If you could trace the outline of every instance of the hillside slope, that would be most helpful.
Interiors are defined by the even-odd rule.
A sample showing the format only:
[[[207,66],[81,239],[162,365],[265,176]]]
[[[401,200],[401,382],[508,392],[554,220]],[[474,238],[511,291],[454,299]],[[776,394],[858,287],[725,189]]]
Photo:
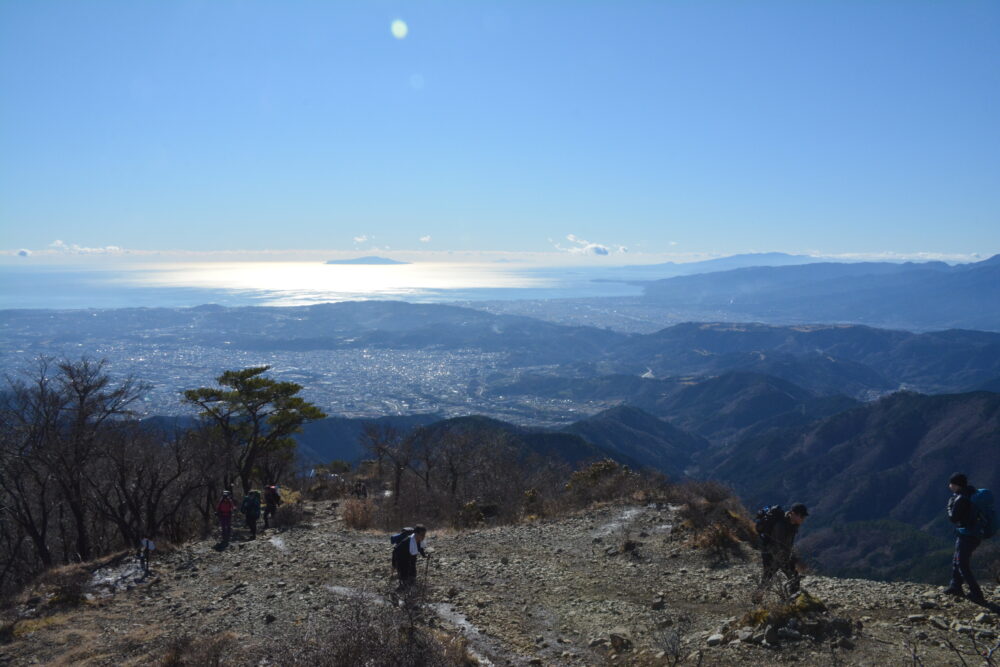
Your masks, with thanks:
[[[727,665],[764,664],[848,665],[911,664],[914,655],[925,664],[951,664],[956,658],[944,641],[971,651],[971,637],[991,647],[1000,629],[996,616],[970,603],[940,597],[933,587],[807,576],[803,585],[854,629],[850,638],[814,642],[796,631],[772,636],[771,648],[757,643],[767,633],[741,629],[739,618],[753,608],[747,599],[759,572],[753,559],[713,565],[702,551],[689,548],[673,507],[607,506],[557,520],[452,533],[432,533],[428,543],[435,551],[428,570],[420,563],[420,575],[428,584],[421,619],[444,634],[464,634],[482,664],[610,665],[663,665],[676,657],[684,664]],[[390,613],[391,590],[386,535],[345,530],[334,505],[313,505],[310,523],[248,542],[241,537],[221,551],[208,542],[191,543],[155,560],[150,580],[127,579],[115,594],[101,593],[128,562],[98,571],[105,584],[92,592],[92,602],[76,607],[50,607],[43,590],[17,608],[22,617],[6,644],[0,644],[0,662],[89,665],[155,664],[187,637],[204,647],[211,638],[224,646],[223,659],[239,650],[280,648],[284,664],[353,613]],[[628,552],[620,548],[627,539],[634,545]],[[209,650],[197,657],[210,660]]]

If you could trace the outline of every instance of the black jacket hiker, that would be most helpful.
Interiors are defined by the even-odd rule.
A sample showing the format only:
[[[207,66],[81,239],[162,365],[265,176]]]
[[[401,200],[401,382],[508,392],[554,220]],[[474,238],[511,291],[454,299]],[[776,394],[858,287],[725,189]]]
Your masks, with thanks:
[[[392,552],[392,565],[396,569],[400,583],[400,588],[408,588],[415,583],[417,575],[417,558],[419,554],[428,557],[421,543],[423,537],[426,533],[415,533],[395,545]]]
[[[977,515],[971,499],[977,489],[969,484],[964,474],[957,473],[949,480],[949,486],[953,492],[948,504],[948,517],[950,522],[956,525],[957,534],[952,564],[952,576],[946,594],[963,595],[963,584],[969,587],[969,600],[981,603],[986,600],[973,574],[971,563],[972,554],[981,543],[981,538],[969,531],[976,527]]]
[[[762,598],[762,593],[771,582],[774,576],[780,571],[784,573],[788,580],[788,593],[796,593],[799,588],[799,577],[796,567],[797,559],[793,550],[793,544],[798,532],[800,525],[808,514],[804,505],[797,503],[792,506],[791,510],[776,518],[771,522],[767,533],[761,535],[762,575],[754,598]]]

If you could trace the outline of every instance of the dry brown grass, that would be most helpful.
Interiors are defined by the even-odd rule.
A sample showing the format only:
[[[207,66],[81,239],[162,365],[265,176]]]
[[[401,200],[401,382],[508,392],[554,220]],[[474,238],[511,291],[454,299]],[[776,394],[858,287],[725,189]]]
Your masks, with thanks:
[[[53,568],[43,573],[38,579],[38,583],[49,590],[53,594],[48,603],[52,604],[75,605],[82,601],[86,585],[91,579],[91,569],[82,564],[71,564]]]
[[[365,530],[370,528],[373,524],[374,512],[374,506],[372,501],[367,499],[348,499],[343,503],[341,515],[345,525],[350,528],[357,530]]]
[[[310,516],[303,503],[299,502],[293,503],[285,503],[278,507],[275,513],[270,519],[270,527],[277,529],[284,529],[298,525],[306,521]]]
[[[219,667],[224,664],[224,660],[235,650],[237,642],[237,636],[231,632],[224,632],[206,637],[198,638],[188,635],[175,640],[168,648],[162,660],[157,664],[161,667]],[[229,664],[238,664],[236,661]]]

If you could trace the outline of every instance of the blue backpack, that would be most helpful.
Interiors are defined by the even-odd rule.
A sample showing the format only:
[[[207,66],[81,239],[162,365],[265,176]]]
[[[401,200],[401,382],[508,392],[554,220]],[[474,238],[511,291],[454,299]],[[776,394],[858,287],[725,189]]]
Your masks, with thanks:
[[[413,527],[405,527],[398,533],[390,536],[390,541],[393,546],[397,545],[413,534],[415,530]]]
[[[997,531],[997,518],[995,508],[994,496],[990,490],[983,488],[976,491],[970,498],[973,507],[976,513],[976,521],[974,527],[970,532],[980,537],[985,539],[993,537]]]

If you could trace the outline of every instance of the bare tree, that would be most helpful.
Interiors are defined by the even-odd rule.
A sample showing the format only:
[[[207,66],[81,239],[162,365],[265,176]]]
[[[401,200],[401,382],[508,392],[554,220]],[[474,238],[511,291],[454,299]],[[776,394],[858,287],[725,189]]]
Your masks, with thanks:
[[[380,464],[379,469],[381,473],[381,462],[388,462],[390,466],[393,480],[393,504],[398,506],[404,473],[411,468],[413,439],[402,435],[398,430],[390,426],[383,426],[373,423],[366,424],[360,437],[360,443]]]

